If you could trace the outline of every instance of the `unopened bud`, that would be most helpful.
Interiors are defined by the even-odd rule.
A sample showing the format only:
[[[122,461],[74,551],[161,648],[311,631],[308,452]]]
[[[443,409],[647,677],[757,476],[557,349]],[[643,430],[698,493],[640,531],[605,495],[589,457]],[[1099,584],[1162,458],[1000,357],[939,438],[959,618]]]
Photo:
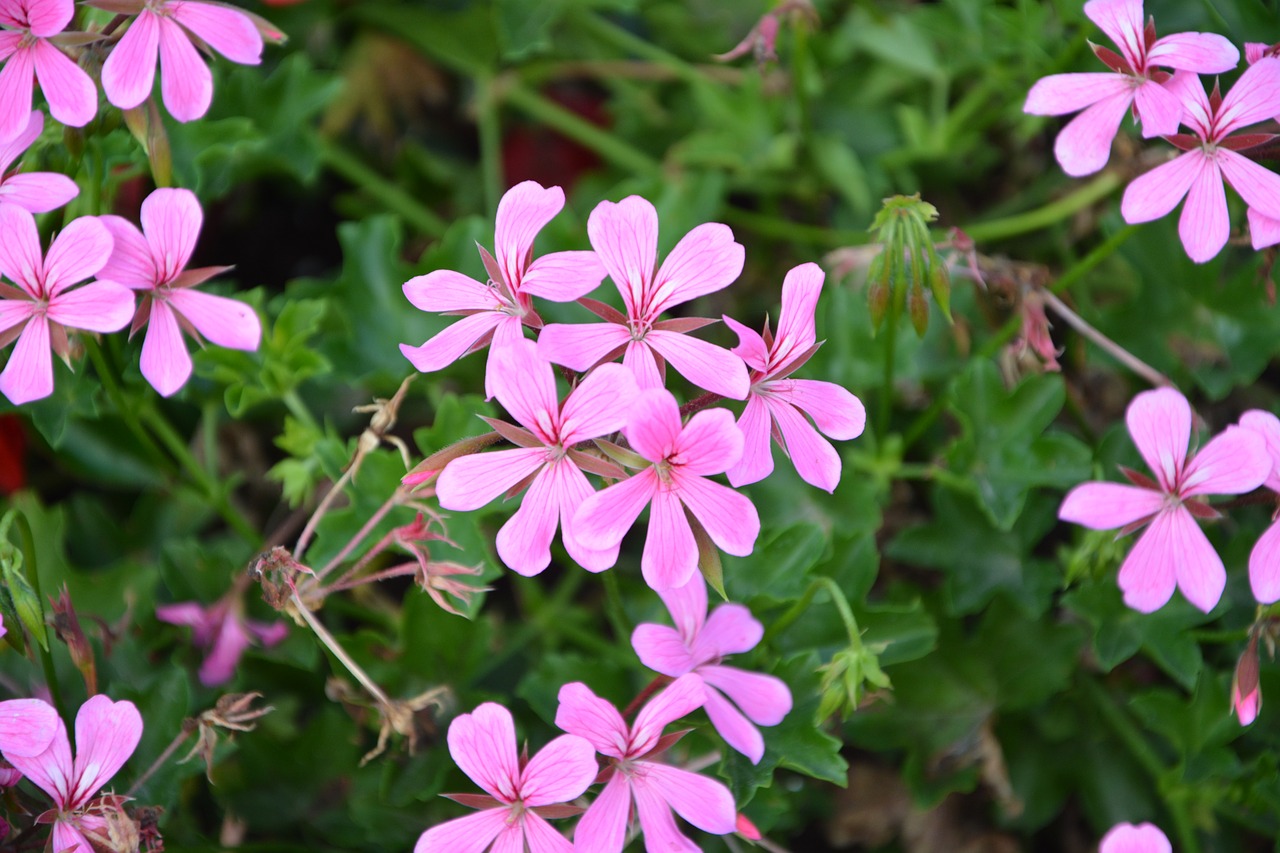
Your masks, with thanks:
[[[1234,675],[1231,693],[1232,708],[1242,726],[1250,725],[1258,716],[1262,702],[1259,679],[1259,664],[1257,646],[1257,633],[1251,633],[1249,644],[1239,661]]]
[[[944,263],[935,257],[929,267],[928,275],[930,290],[935,302],[949,323],[953,322],[950,311],[950,293],[951,285],[949,271]]]
[[[65,584],[58,599],[50,599],[53,612],[53,627],[57,637],[67,645],[72,662],[80,672],[85,682],[88,696],[97,694],[96,665],[93,650],[82,628],[76,611],[71,601],[68,590]]]
[[[909,297],[909,314],[914,328],[919,336],[923,337],[928,327],[929,311],[922,288],[917,280],[913,282]]]
[[[877,654],[883,647],[850,646],[836,653],[830,662],[819,669],[823,674],[820,690],[821,694],[818,715],[821,720],[838,713],[845,719],[858,708],[869,689],[876,690],[891,690],[891,683],[880,667]]]

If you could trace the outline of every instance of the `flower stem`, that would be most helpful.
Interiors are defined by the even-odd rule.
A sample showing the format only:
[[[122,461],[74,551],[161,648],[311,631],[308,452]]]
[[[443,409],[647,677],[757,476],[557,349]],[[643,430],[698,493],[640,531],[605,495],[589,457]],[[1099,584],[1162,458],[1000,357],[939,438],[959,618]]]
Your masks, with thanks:
[[[333,171],[363,191],[371,195],[391,211],[399,215],[409,224],[425,235],[431,237],[441,237],[447,229],[448,223],[436,213],[420,203],[355,156],[331,141],[321,138],[318,143],[321,161]]]
[[[883,443],[888,436],[894,393],[896,342],[896,336],[900,312],[898,294],[894,293],[889,297],[888,315],[885,319],[885,358],[882,383],[880,406],[876,416],[876,443]]]
[[[495,90],[494,79],[490,74],[476,81],[478,91],[476,109],[481,161],[481,172],[486,210],[497,210],[504,184],[501,143],[501,127],[498,97]]]
[[[179,734],[170,742],[162,752],[143,773],[132,784],[126,793],[125,797],[132,797],[153,774],[171,758],[174,753],[189,737],[196,728],[195,721],[188,718],[183,721]]]
[[[525,113],[536,121],[546,125],[566,137],[594,151],[604,159],[626,171],[646,175],[654,175],[660,171],[661,164],[642,151],[632,146],[538,93],[530,91],[511,78],[505,76],[495,88],[505,102]]]
[[[780,617],[772,622],[762,638],[762,644],[768,644],[774,637],[783,632],[807,610],[819,590],[824,589],[828,592],[842,619],[851,647],[855,650],[862,650],[861,633],[855,617],[845,595],[833,578],[823,576],[814,577],[802,596]]]
[[[13,518],[21,539],[25,571],[40,610],[40,619],[43,624],[46,619],[43,596],[40,585],[34,536],[26,516],[20,510]],[[63,702],[57,678],[51,651],[40,643],[35,642],[49,692],[59,716],[65,721],[70,722],[72,718]]]
[[[976,242],[988,242],[1000,240],[1038,230],[1066,219],[1106,197],[1123,185],[1123,180],[1118,171],[1110,170],[1102,173],[1084,185],[1063,197],[1038,208],[1003,218],[965,226],[964,231]]]

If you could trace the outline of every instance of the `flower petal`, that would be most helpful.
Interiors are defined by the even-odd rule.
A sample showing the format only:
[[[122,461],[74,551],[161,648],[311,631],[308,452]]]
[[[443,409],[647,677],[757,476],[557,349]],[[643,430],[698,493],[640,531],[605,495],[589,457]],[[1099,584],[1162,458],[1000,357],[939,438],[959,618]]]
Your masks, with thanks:
[[[631,639],[632,646],[643,665],[656,672],[673,677],[677,677],[691,671],[698,663],[690,654],[683,639],[677,631],[669,627],[648,623],[641,623],[633,632]],[[688,584],[695,584],[701,582],[701,578],[693,577]]]
[[[1179,234],[1188,256],[1197,263],[1204,263],[1216,256],[1226,244],[1230,231],[1229,216],[1222,176],[1215,161],[1204,158],[1202,167],[1191,184],[1179,223]]]
[[[174,0],[165,6],[169,14],[183,26],[190,30],[211,48],[235,63],[255,65],[260,63],[264,45],[262,36],[250,18],[236,8],[219,4]]]
[[[598,771],[595,749],[590,742],[579,736],[568,734],[553,739],[528,761],[522,772],[520,790],[525,805],[530,807],[567,802],[580,796],[594,780]]]
[[[134,289],[152,289],[159,283],[159,274],[148,243],[140,230],[126,219],[114,214],[97,217],[113,237],[113,248],[111,256],[98,274],[103,278]]]
[[[817,342],[815,316],[825,277],[823,270],[816,263],[805,263],[788,270],[783,282],[780,314],[773,348],[777,364],[782,367],[799,355],[812,347]]]
[[[138,106],[149,96],[153,88],[160,41],[159,17],[149,9],[143,9],[110,52],[102,67],[102,84],[105,95],[110,103],[123,109],[130,109]]]
[[[1184,32],[1162,37],[1153,44],[1147,54],[1148,65],[1156,65],[1193,72],[1199,74],[1219,74],[1233,71],[1239,62],[1240,52],[1227,38],[1214,33]]]
[[[1218,108],[1214,127],[1216,140],[1238,129],[1267,120],[1280,114],[1280,59],[1273,57],[1265,57],[1247,68],[1225,96]]]
[[[652,277],[657,254],[658,220],[656,209],[644,198],[632,195],[617,203],[602,201],[591,213],[588,220],[588,234],[592,247],[622,295],[629,315],[637,320],[647,305],[647,294]]]
[[[758,764],[763,756],[765,748],[763,737],[758,729],[731,703],[719,692],[708,687],[705,708],[709,719],[716,730],[730,747],[747,757],[754,764]]]
[[[1127,90],[1110,96],[1088,107],[1068,123],[1059,134],[1055,142],[1055,156],[1066,174],[1076,177],[1088,175],[1098,171],[1105,166],[1109,158],[1112,142],[1133,99],[1133,91]]]
[[[774,470],[771,446],[771,418],[768,407],[760,395],[752,393],[736,425],[743,435],[743,450],[739,461],[727,471],[729,483],[736,488],[763,480]]]
[[[54,239],[44,261],[44,277],[48,293],[52,296],[72,285],[90,278],[100,271],[112,254],[113,240],[106,227],[96,217],[84,216],[71,221]]]
[[[1109,72],[1052,74],[1037,81],[1030,90],[1023,107],[1024,112],[1035,115],[1063,115],[1077,112],[1105,99],[1129,92],[1132,87],[1126,75]]]
[[[564,251],[538,257],[525,271],[519,288],[522,293],[558,302],[569,302],[579,299],[598,288],[606,273],[596,254],[589,251]]]
[[[507,283],[519,290],[524,268],[533,248],[535,238],[542,228],[564,208],[564,191],[558,186],[545,188],[533,180],[527,180],[507,190],[500,201],[496,215],[495,238],[495,256],[506,277]]]
[[[522,817],[524,834],[527,841],[528,850],[538,853],[573,853],[575,846],[556,830],[543,818],[535,812],[527,812]],[[524,853],[525,847],[516,847],[515,853]]]
[[[161,188],[152,192],[142,203],[140,217],[142,230],[156,265],[160,281],[165,282],[172,281],[186,266],[194,251],[203,224],[203,213],[195,194],[185,189]]]
[[[251,638],[241,620],[230,614],[221,621],[218,634],[208,654],[200,667],[199,676],[201,683],[207,687],[219,686],[231,680],[243,654],[250,644]]]
[[[597,696],[582,682],[573,682],[562,686],[558,693],[558,706],[555,718],[555,725],[565,732],[584,738],[601,754],[622,759],[630,734],[627,724],[613,705]]]
[[[1271,463],[1271,471],[1264,484],[1274,491],[1280,492],[1280,418],[1269,412],[1258,410],[1249,410],[1242,415],[1239,422],[1240,426],[1256,433],[1263,438]]]
[[[701,476],[722,473],[734,465],[741,457],[743,442],[742,434],[734,422],[732,413],[726,409],[714,408],[701,411],[693,415],[676,438],[672,451],[668,453],[672,465],[677,466],[681,474]]]
[[[563,365],[575,371],[586,371],[615,350],[626,345],[632,338],[625,326],[613,323],[589,323],[585,324],[547,324],[539,334],[538,345],[541,356],[555,364]]]
[[[235,299],[205,293],[189,288],[181,288],[170,291],[167,300],[171,307],[188,320],[205,339],[219,346],[248,351],[257,350],[261,339],[261,322],[252,307]]]
[[[32,46],[34,70],[49,107],[52,117],[63,124],[75,127],[83,127],[96,116],[98,103],[97,91],[92,79],[82,68],[51,43],[39,38]]]
[[[204,116],[211,104],[213,87],[211,73],[187,35],[178,24],[169,18],[162,17],[158,19],[160,65],[162,73],[161,86],[163,101],[170,114],[180,122],[187,122]]]
[[[0,183],[0,201],[17,205],[33,213],[45,213],[63,206],[78,195],[79,189],[75,182],[64,175],[48,172],[35,172],[31,173],[10,175]]]
[[[1100,842],[1099,853],[1172,853],[1172,847],[1164,833],[1150,823],[1144,823],[1136,826],[1129,823],[1122,823],[1113,827]]]
[[[650,507],[649,526],[641,560],[641,568],[645,582],[653,589],[660,590],[685,584],[697,569],[698,547],[681,502],[673,490],[660,487],[654,493]]]
[[[1247,212],[1252,246],[1257,251],[1280,243],[1280,218],[1271,218],[1259,212],[1253,208],[1249,208]]]
[[[498,554],[504,564],[524,577],[533,576],[543,571],[551,562],[550,545],[558,526],[560,501],[557,470],[568,464],[561,460],[544,465],[530,484],[517,510],[499,531],[495,543]]]
[[[1135,102],[1144,138],[1150,138],[1176,133],[1181,123],[1183,112],[1182,104],[1179,98],[1159,83],[1152,80],[1146,80],[1135,89]]]
[[[658,791],[677,813],[691,824],[709,833],[724,835],[733,831],[736,821],[736,813],[732,796],[727,787],[720,783],[704,776],[676,767],[646,762],[646,785]]]
[[[1175,510],[1162,512],[1156,515],[1151,524],[1141,535],[1119,569],[1118,584],[1124,595],[1124,601],[1129,607],[1144,613],[1154,612],[1164,606],[1172,596],[1177,584],[1176,557],[1173,553],[1174,543],[1174,514],[1186,511],[1179,507]]]
[[[677,402],[671,393],[661,389],[642,390],[634,399],[625,433],[632,448],[643,457],[653,462],[663,461],[677,451],[683,427]]]
[[[618,545],[659,488],[656,475],[650,467],[626,479],[595,493],[582,502],[574,518],[572,526],[566,530],[566,535],[577,539],[580,546],[589,550],[610,549]]]
[[[727,695],[742,711],[746,716],[759,725],[771,726],[779,724],[792,709],[792,699],[790,691],[785,682],[775,676],[747,671],[724,665],[701,667],[699,673],[706,683]]]
[[[631,731],[631,757],[643,756],[656,745],[666,727],[676,720],[689,714],[703,705],[705,701],[705,684],[699,675],[688,673],[678,678],[646,703],[638,713]]]
[[[723,485],[702,477],[681,477],[679,481],[679,497],[702,525],[714,543],[722,550],[734,556],[746,556],[751,553],[760,530],[759,518],[755,507],[747,497]]]
[[[1230,426],[1200,449],[1184,470],[1179,492],[1184,497],[1213,494],[1242,494],[1252,491],[1264,483],[1272,470],[1272,461],[1264,438],[1252,430],[1234,426]]]
[[[722,315],[723,322],[738,335],[739,344],[729,349],[740,358],[753,370],[764,372],[768,369],[770,357],[769,347],[765,344],[763,338],[759,333],[726,315]]]
[[[733,233],[729,226],[719,223],[705,223],[694,228],[683,237],[665,259],[648,294],[645,316],[652,318],[674,306],[726,287],[739,277],[744,264],[745,248],[734,240]]]
[[[0,375],[0,390],[11,403],[18,405],[49,396],[54,388],[53,371],[48,322],[44,317],[33,317],[22,331],[3,371]]]
[[[10,167],[42,133],[44,125],[44,117],[42,112],[34,109],[29,115],[27,123],[21,133],[10,141],[0,145],[0,174],[8,171]]]
[[[583,441],[611,434],[624,428],[629,420],[631,407],[638,392],[631,373],[623,366],[616,364],[603,364],[591,372],[566,398],[559,415],[561,441],[568,447]]]
[[[694,644],[702,629],[706,618],[707,604],[707,591],[705,582],[700,575],[696,575],[688,583],[662,591],[659,595],[669,612],[677,630],[687,643]]]
[[[788,455],[802,479],[811,485],[832,493],[839,484],[842,468],[841,458],[831,444],[819,435],[817,431],[793,406],[782,400],[767,400],[771,415],[781,430]]]
[[[866,410],[860,399],[838,384],[818,380],[787,379],[770,381],[768,388],[776,396],[784,399],[810,416],[820,431],[831,438],[838,440],[851,440],[861,435],[864,430],[866,421]]]
[[[697,386],[730,399],[741,400],[746,398],[750,385],[745,363],[730,351],[688,335],[666,330],[652,330],[645,335],[645,342],[664,357],[676,371]]]
[[[1142,0],[1089,0],[1084,6],[1083,12],[1121,49],[1125,57],[1136,72],[1142,73],[1142,59],[1145,55],[1145,49]]]
[[[177,392],[189,379],[192,369],[192,363],[174,313],[165,302],[157,300],[152,303],[147,330],[142,349],[140,364],[142,374],[157,392],[166,398]]]
[[[1133,180],[1126,189],[1122,199],[1121,210],[1123,217],[1128,224],[1144,223],[1163,217],[1173,210],[1187,193],[1200,172],[1209,167],[1208,161],[1199,150],[1184,153],[1172,161],[1158,166]]]
[[[539,448],[514,448],[462,456],[450,461],[441,473],[437,482],[437,494],[441,506],[446,509],[461,511],[475,510],[487,504],[536,471],[547,462],[547,450]]]
[[[665,794],[649,779],[648,768],[662,766],[647,762],[641,762],[643,769],[633,777],[632,789],[636,803],[636,809],[645,843],[646,851],[662,851],[666,853],[701,853],[701,848],[680,832]]]
[[[623,366],[630,371],[639,391],[656,390],[664,389],[664,378],[658,367],[655,355],[645,340],[633,340],[628,343],[623,355]]]
[[[95,281],[88,284],[59,293],[49,305],[47,315],[49,319],[71,328],[103,333],[118,331],[128,324],[134,312],[134,292],[113,282]]]
[[[1186,599],[1205,613],[1209,612],[1219,603],[1226,584],[1226,574],[1222,561],[1193,517],[1184,507],[1180,507],[1163,514],[1170,517],[1170,531],[1171,553],[1175,560],[1177,585]]]
[[[460,769],[482,789],[505,802],[511,802],[517,797],[520,766],[513,718],[506,708],[496,703],[488,702],[480,705],[471,713],[459,715],[450,724],[447,737],[450,754]]]
[[[64,851],[78,853],[82,853],[93,850],[91,844],[81,831],[71,823],[70,818],[62,818],[55,821],[50,840],[51,849],[60,853]]]
[[[1128,430],[1140,454],[1157,477],[1164,491],[1172,492],[1185,463],[1191,428],[1191,409],[1185,397],[1173,388],[1161,388],[1143,392],[1135,396],[1126,410],[1126,422]]]
[[[628,777],[621,773],[615,773],[592,803],[580,820],[574,832],[574,849],[583,853],[621,853],[625,844],[631,803],[631,787]]]
[[[418,347],[400,343],[400,350],[419,371],[426,373],[437,371],[446,367],[467,353],[482,338],[497,327],[506,316],[497,312],[486,312],[464,317],[441,331]]]
[[[1062,520],[1082,525],[1094,530],[1105,530],[1123,527],[1153,515],[1160,511],[1166,496],[1158,491],[1124,484],[1105,482],[1089,482],[1077,486],[1069,492],[1060,508],[1058,515]]]
[[[25,12],[24,16],[27,26],[33,35],[44,38],[59,34],[70,24],[74,15],[74,0],[27,0],[23,4]]]
[[[7,756],[35,757],[46,751],[52,742],[58,727],[58,716],[52,706],[42,700],[31,698],[21,698],[0,702],[0,751]]]
[[[505,807],[486,810],[451,820],[427,830],[419,837],[413,853],[482,853],[488,849],[494,838],[508,827],[507,820],[510,816],[510,809]]]
[[[493,367],[486,373],[494,395],[512,417],[535,434],[544,444],[553,445],[557,443],[556,424],[559,413],[559,401],[556,389],[554,373],[551,364],[542,358],[535,342],[520,338],[507,348],[493,353]]]
[[[0,70],[0,141],[8,141],[19,137],[27,126],[32,109],[32,94],[34,79],[34,50],[29,47],[19,47],[7,60]]]
[[[403,285],[403,292],[410,303],[421,310],[435,312],[470,311],[496,311],[504,308],[504,302],[497,297],[495,289],[458,272],[450,270],[438,270],[412,278]]]
[[[1251,229],[1254,222],[1253,211],[1273,221],[1280,219],[1280,176],[1250,159],[1228,149],[1219,149],[1215,154],[1216,161],[1226,179],[1249,206]],[[1255,242],[1257,242],[1257,234],[1255,229]]]
[[[749,608],[742,604],[726,603],[718,606],[707,620],[691,647],[694,654],[702,663],[728,655],[743,653],[752,650],[762,639],[764,630],[762,624],[752,616]]]
[[[69,794],[74,775],[74,765],[65,725],[55,715],[53,735],[45,749],[34,755],[23,754],[28,750],[14,751],[6,748],[4,758],[28,779],[52,798],[56,807],[63,808],[71,805]]]
[[[1261,536],[1250,553],[1248,568],[1251,587],[1255,599],[1261,604],[1268,605],[1280,600],[1280,522],[1273,522]]]
[[[571,460],[561,459],[551,464],[556,477],[555,484],[563,543],[571,558],[583,568],[592,572],[599,572],[607,569],[616,563],[619,551],[619,544],[601,549],[585,548],[571,530],[576,521],[576,515],[581,506],[594,492],[584,475]]]
[[[76,744],[75,771],[75,785],[65,809],[80,808],[104,785],[108,782],[130,757],[139,743],[143,729],[143,721],[135,705],[128,701],[114,702],[104,695],[99,694],[88,699],[79,709],[75,723]]]

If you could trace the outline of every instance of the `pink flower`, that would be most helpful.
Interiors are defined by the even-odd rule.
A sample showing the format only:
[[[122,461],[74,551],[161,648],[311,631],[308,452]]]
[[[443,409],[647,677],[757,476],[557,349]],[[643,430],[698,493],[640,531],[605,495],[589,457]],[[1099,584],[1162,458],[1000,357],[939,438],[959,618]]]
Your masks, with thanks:
[[[736,816],[732,795],[724,785],[695,773],[649,759],[668,747],[662,737],[665,726],[703,705],[705,689],[698,675],[686,674],[674,682],[640,709],[634,727],[629,727],[614,706],[598,697],[583,683],[571,683],[560,688],[556,725],[589,741],[596,751],[612,760],[606,774],[612,772],[603,790],[584,814],[575,831],[575,850],[593,853],[620,853],[624,847],[633,800],[648,851],[697,851],[697,847],[677,829],[671,814],[672,809],[691,824],[709,833],[724,835],[735,830]]]
[[[1094,52],[1114,73],[1077,73],[1053,75],[1038,81],[1029,92],[1023,111],[1039,115],[1062,115],[1084,110],[1058,134],[1054,152],[1065,173],[1080,177],[1097,171],[1107,164],[1112,141],[1127,110],[1134,105],[1146,138],[1176,133],[1183,111],[1177,97],[1160,85],[1168,75],[1155,69],[1161,67],[1211,74],[1229,71],[1237,65],[1240,53],[1227,39],[1217,34],[1183,33],[1156,39],[1153,22],[1143,26],[1143,5],[1141,0],[1091,0],[1084,5],[1085,14],[1106,33],[1120,49],[1120,54],[1094,44]]]
[[[480,249],[490,279],[486,285],[452,270],[439,270],[412,279],[403,286],[407,299],[420,310],[465,315],[462,319],[418,347],[400,344],[401,352],[422,372],[436,372],[492,340],[486,383],[486,396],[494,396],[493,355],[523,337],[522,323],[538,329],[543,323],[531,306],[533,295],[558,302],[574,301],[597,287],[605,274],[593,252],[573,251],[553,253],[534,260],[532,254],[535,236],[564,207],[564,194],[560,187],[545,188],[531,180],[509,189],[500,202],[496,216],[495,257]]]
[[[818,430],[842,441],[860,436],[865,426],[865,408],[856,396],[834,383],[786,378],[803,365],[820,345],[816,340],[815,313],[824,278],[822,269],[810,262],[789,270],[783,284],[781,314],[776,337],[771,336],[767,324],[764,337],[725,315],[724,322],[738,334],[740,344],[732,350],[752,369],[748,402],[737,424],[744,436],[744,449],[740,461],[727,472],[730,483],[737,487],[764,479],[774,469],[769,438],[772,434],[792,460],[800,476],[810,484],[833,493],[841,475],[841,461],[833,446],[819,435]],[[805,414],[814,419],[818,429],[811,425]]]
[[[1231,693],[1232,708],[1241,726],[1247,726],[1256,720],[1261,708],[1262,700],[1259,677],[1258,637],[1256,632],[1251,632],[1248,645],[1238,662],[1233,678]]]
[[[748,389],[747,372],[740,360],[721,348],[683,334],[713,321],[690,318],[660,321],[658,315],[675,306],[730,285],[742,271],[745,251],[725,224],[709,223],[696,227],[682,238],[655,274],[658,232],[657,212],[651,203],[638,196],[631,196],[618,203],[600,202],[588,219],[590,241],[621,294],[627,312],[626,317],[599,302],[592,309],[611,322],[600,324],[550,324],[541,333],[538,346],[546,359],[580,372],[622,353],[624,365],[632,371],[641,389],[660,388],[664,384],[658,361],[659,355],[697,386],[732,399],[745,399]]]
[[[81,706],[75,721],[77,754],[73,760],[65,726],[58,719],[54,736],[47,749],[34,757],[4,752],[5,759],[54,800],[52,850],[61,851],[75,849],[82,852],[94,849],[87,837],[104,837],[108,821],[101,815],[90,812],[111,805],[95,803],[92,796],[110,780],[131,755],[139,742],[143,728],[141,716],[134,705],[129,701],[114,702],[104,695],[95,695]]]
[[[1240,194],[1252,212],[1270,219],[1280,219],[1280,176],[1233,150],[1256,146],[1259,140],[1248,135],[1230,136],[1234,131],[1267,119],[1280,112],[1280,59],[1264,58],[1247,69],[1224,98],[1209,100],[1197,76],[1188,72],[1177,72],[1167,88],[1179,96],[1186,111],[1184,120],[1196,136],[1182,135],[1170,139],[1185,152],[1170,162],[1157,167],[1134,180],[1125,190],[1121,208],[1124,219],[1130,223],[1148,222],[1168,214],[1186,195],[1187,199],[1179,224],[1179,234],[1190,259],[1201,264],[1217,255],[1229,237],[1230,225],[1223,183],[1224,179]]]
[[[792,708],[792,698],[786,684],[777,677],[744,671],[721,663],[725,656],[748,651],[758,644],[763,635],[763,628],[744,605],[729,603],[718,606],[710,618],[706,618],[707,598],[705,581],[695,574],[685,585],[659,592],[677,628],[647,623],[637,626],[632,636],[632,645],[644,666],[674,678],[695,671],[705,684],[705,708],[713,725],[729,745],[757,764],[764,755],[764,742],[760,733],[750,721],[767,726],[778,725]]]
[[[117,107],[128,109],[138,106],[152,93],[158,55],[163,74],[161,83],[163,101],[170,114],[181,123],[202,117],[211,105],[213,85],[211,72],[192,42],[192,34],[204,45],[236,63],[254,65],[261,63],[263,40],[251,17],[228,5],[184,0],[146,0],[139,3],[140,12],[118,43],[113,48],[102,67],[102,85],[108,100]]]
[[[280,643],[288,633],[287,626],[282,622],[265,623],[245,617],[239,590],[234,590],[207,608],[195,602],[186,602],[157,606],[156,615],[159,620],[172,624],[191,626],[193,644],[209,650],[199,672],[201,684],[211,687],[221,685],[231,680],[244,652],[255,639],[264,646],[269,647]]]
[[[52,741],[59,724],[56,711],[47,703],[38,699],[14,699],[0,702],[0,752],[7,756],[36,756],[44,752]],[[7,787],[17,782],[6,772],[0,780],[0,785]]]
[[[749,499],[706,477],[728,470],[740,458],[743,443],[742,434],[734,424],[732,414],[724,409],[703,410],[683,426],[674,396],[661,388],[642,391],[633,401],[630,421],[625,432],[633,450],[654,465],[585,499],[575,517],[573,533],[585,548],[600,550],[616,548],[646,505],[651,504],[650,526],[640,564],[646,582],[657,591],[685,584],[697,568],[698,548],[684,509],[692,513],[718,548],[737,556],[750,555],[759,531],[759,516]]]
[[[27,128],[32,109],[33,79],[38,79],[53,117],[63,124],[80,127],[88,123],[97,112],[97,92],[92,80],[85,71],[50,42],[49,38],[64,31],[74,15],[74,0],[0,0],[0,61],[5,61],[4,69],[0,69],[0,142],[13,140]]]
[[[1082,484],[1068,493],[1059,511],[1059,518],[1099,530],[1122,527],[1121,534],[1149,525],[1120,567],[1119,582],[1127,605],[1142,612],[1154,612],[1168,601],[1177,585],[1190,602],[1206,613],[1215,608],[1222,594],[1226,579],[1224,565],[1195,521],[1195,517],[1216,517],[1216,513],[1196,496],[1214,494],[1241,494],[1260,486],[1272,468],[1263,440],[1248,429],[1229,427],[1188,460],[1187,451],[1191,428],[1191,409],[1185,398],[1174,389],[1163,388],[1138,394],[1127,408],[1127,427],[1141,455],[1156,475],[1156,481],[1122,468],[1134,486],[1100,481]]]
[[[1113,827],[1100,842],[1099,853],[1172,853],[1172,847],[1163,832],[1150,823],[1135,825],[1127,823],[1122,823]]]
[[[17,173],[8,171],[10,167],[27,148],[40,136],[44,125],[44,115],[39,111],[33,111],[25,128],[14,140],[0,145],[0,203],[15,204],[33,213],[44,213],[63,206],[78,195],[78,185],[65,175],[48,172]]]
[[[1254,598],[1261,604],[1270,604],[1280,601],[1280,520],[1273,518],[1273,522],[1258,540],[1251,552],[1249,560],[1249,577]],[[1280,419],[1271,413],[1259,410],[1250,410],[1240,417],[1240,426],[1256,433],[1263,439],[1270,461],[1269,472],[1263,484],[1273,492],[1280,493]]]
[[[450,462],[440,475],[436,489],[442,508],[463,511],[477,509],[507,491],[529,481],[528,491],[519,509],[498,533],[496,546],[503,563],[524,576],[536,575],[550,564],[550,544],[560,523],[565,527],[565,546],[574,560],[590,571],[601,571],[617,562],[618,544],[601,549],[584,548],[569,531],[578,508],[593,491],[579,464],[591,464],[590,457],[573,449],[576,444],[620,430],[626,423],[636,389],[630,374],[621,365],[603,365],[593,371],[559,404],[552,365],[541,358],[533,341],[520,339],[494,357],[489,374],[497,399],[525,429],[508,428],[519,448],[464,456]]]
[[[141,353],[141,371],[148,381],[162,396],[170,396],[182,387],[191,375],[192,363],[182,338],[182,329],[198,339],[201,335],[218,345],[239,350],[255,350],[260,343],[261,327],[256,313],[249,306],[232,299],[199,292],[193,288],[230,267],[210,267],[186,270],[202,226],[202,211],[194,194],[184,189],[156,189],[143,202],[141,210],[142,231],[118,215],[100,217],[114,239],[114,249],[100,275],[142,293],[142,301],[134,318],[133,331],[145,324],[149,325]]]
[[[495,703],[483,703],[470,714],[459,715],[450,725],[447,738],[451,755],[462,771],[491,796],[465,795],[454,797],[464,804],[486,810],[441,824],[421,834],[413,853],[480,853],[490,849],[507,853],[571,853],[574,847],[543,818],[576,813],[576,808],[549,806],[574,800],[582,794],[596,777],[598,768],[593,747],[586,739],[570,734],[557,737],[530,759],[519,757],[513,720],[509,710]]]
[[[99,273],[112,251],[112,236],[97,218],[83,216],[69,223],[53,241],[47,255],[42,257],[38,231],[31,213],[15,204],[0,204],[0,272],[19,286],[0,285],[0,347],[17,338],[17,343],[0,378],[0,392],[16,405],[49,396],[54,388],[50,346],[65,358],[68,354],[67,328],[104,332],[116,331],[124,327],[133,311],[133,294],[118,283],[100,280],[72,289],[75,284]]]

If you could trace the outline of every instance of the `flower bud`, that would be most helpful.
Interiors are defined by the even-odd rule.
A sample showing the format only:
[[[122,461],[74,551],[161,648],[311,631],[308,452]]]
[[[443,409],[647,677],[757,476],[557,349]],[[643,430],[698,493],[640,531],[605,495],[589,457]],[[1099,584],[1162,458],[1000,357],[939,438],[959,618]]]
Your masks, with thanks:
[[[928,327],[929,313],[928,305],[918,278],[913,281],[909,299],[909,314],[914,328],[919,336],[923,337]]]
[[[1257,646],[1257,633],[1251,633],[1249,644],[1239,661],[1233,679],[1231,697],[1233,710],[1242,726],[1250,725],[1257,717],[1260,711],[1262,700],[1259,679],[1259,664]]]
[[[950,324],[952,320],[950,310],[950,276],[946,265],[935,256],[931,260],[928,273],[930,290],[935,302]]]

